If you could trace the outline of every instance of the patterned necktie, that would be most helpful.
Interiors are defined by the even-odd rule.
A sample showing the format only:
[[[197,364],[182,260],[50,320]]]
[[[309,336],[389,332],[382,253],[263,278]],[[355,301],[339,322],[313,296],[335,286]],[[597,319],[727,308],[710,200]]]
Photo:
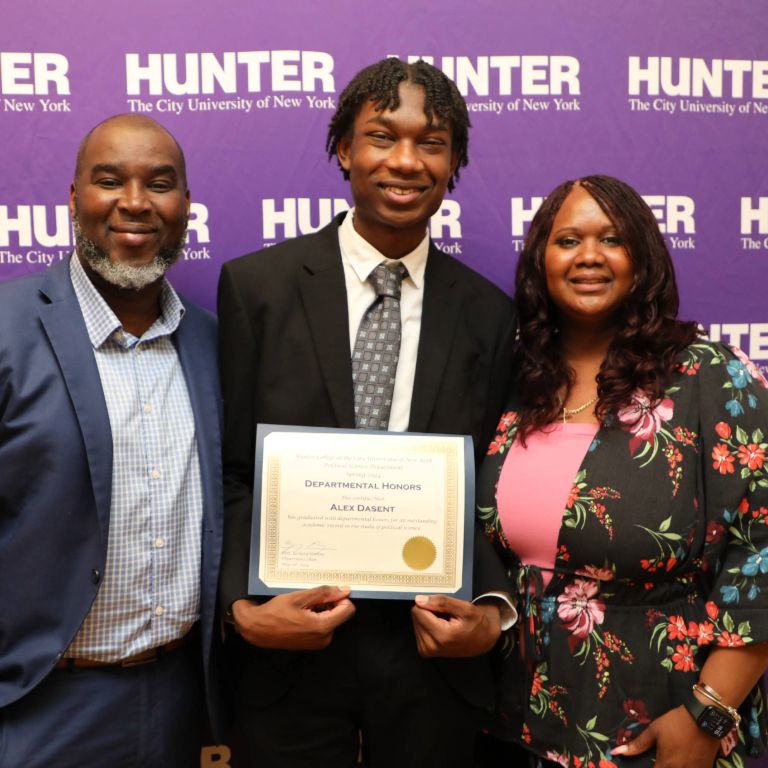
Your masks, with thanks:
[[[359,327],[352,358],[356,427],[361,428],[386,430],[388,426],[401,340],[400,296],[402,279],[407,273],[406,267],[400,263],[390,266],[383,262],[370,273],[369,278],[378,295],[364,315]]]

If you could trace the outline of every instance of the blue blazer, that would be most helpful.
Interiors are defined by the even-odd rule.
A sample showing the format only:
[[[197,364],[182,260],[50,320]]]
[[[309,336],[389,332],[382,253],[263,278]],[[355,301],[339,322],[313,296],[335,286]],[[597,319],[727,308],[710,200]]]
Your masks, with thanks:
[[[45,272],[0,284],[0,708],[20,698],[49,674],[83,622],[98,591],[105,566],[110,515],[112,464],[112,439],[109,419],[94,354],[69,274],[69,258]],[[203,661],[212,718],[217,723],[215,647],[215,606],[222,538],[221,403],[217,371],[216,320],[211,314],[185,301],[186,313],[173,338],[184,373],[195,421],[203,495],[201,614]]]

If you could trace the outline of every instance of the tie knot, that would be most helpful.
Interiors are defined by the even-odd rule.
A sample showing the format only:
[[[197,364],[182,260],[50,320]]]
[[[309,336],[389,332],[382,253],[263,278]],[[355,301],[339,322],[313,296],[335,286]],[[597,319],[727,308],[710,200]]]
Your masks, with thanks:
[[[369,276],[369,279],[373,285],[378,296],[389,296],[397,300],[400,300],[401,287],[401,283],[407,272],[406,266],[401,263],[389,265],[383,262],[373,269]]]

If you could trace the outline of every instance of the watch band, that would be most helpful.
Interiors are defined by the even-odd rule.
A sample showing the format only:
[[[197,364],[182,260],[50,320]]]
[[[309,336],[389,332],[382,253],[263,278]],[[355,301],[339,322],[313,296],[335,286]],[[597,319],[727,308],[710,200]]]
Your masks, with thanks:
[[[736,719],[732,716],[726,707],[720,703],[706,704],[700,701],[695,694],[696,686],[694,686],[684,699],[683,704],[701,729],[717,738],[723,738],[739,723],[738,712]],[[713,701],[713,697],[707,696]]]

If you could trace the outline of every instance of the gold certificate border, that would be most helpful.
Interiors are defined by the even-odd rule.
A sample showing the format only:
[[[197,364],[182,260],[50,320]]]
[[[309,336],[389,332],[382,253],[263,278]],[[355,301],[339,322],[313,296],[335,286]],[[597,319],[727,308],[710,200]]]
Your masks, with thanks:
[[[278,560],[280,549],[280,535],[281,487],[283,457],[273,448],[269,448],[264,440],[264,450],[261,523],[262,527],[259,576],[267,586],[275,588],[314,584],[345,584],[357,588],[378,588],[408,591],[420,589],[457,590],[462,585],[458,547],[459,528],[458,523],[459,511],[463,506],[463,489],[459,488],[459,461],[463,467],[463,439],[459,437],[438,438],[414,436],[402,440],[403,451],[412,454],[442,455],[444,460],[445,496],[443,535],[442,567],[439,573],[425,574],[407,570],[383,572],[379,571],[280,568]],[[279,433],[300,439],[303,433]],[[387,436],[388,441],[398,439]]]

